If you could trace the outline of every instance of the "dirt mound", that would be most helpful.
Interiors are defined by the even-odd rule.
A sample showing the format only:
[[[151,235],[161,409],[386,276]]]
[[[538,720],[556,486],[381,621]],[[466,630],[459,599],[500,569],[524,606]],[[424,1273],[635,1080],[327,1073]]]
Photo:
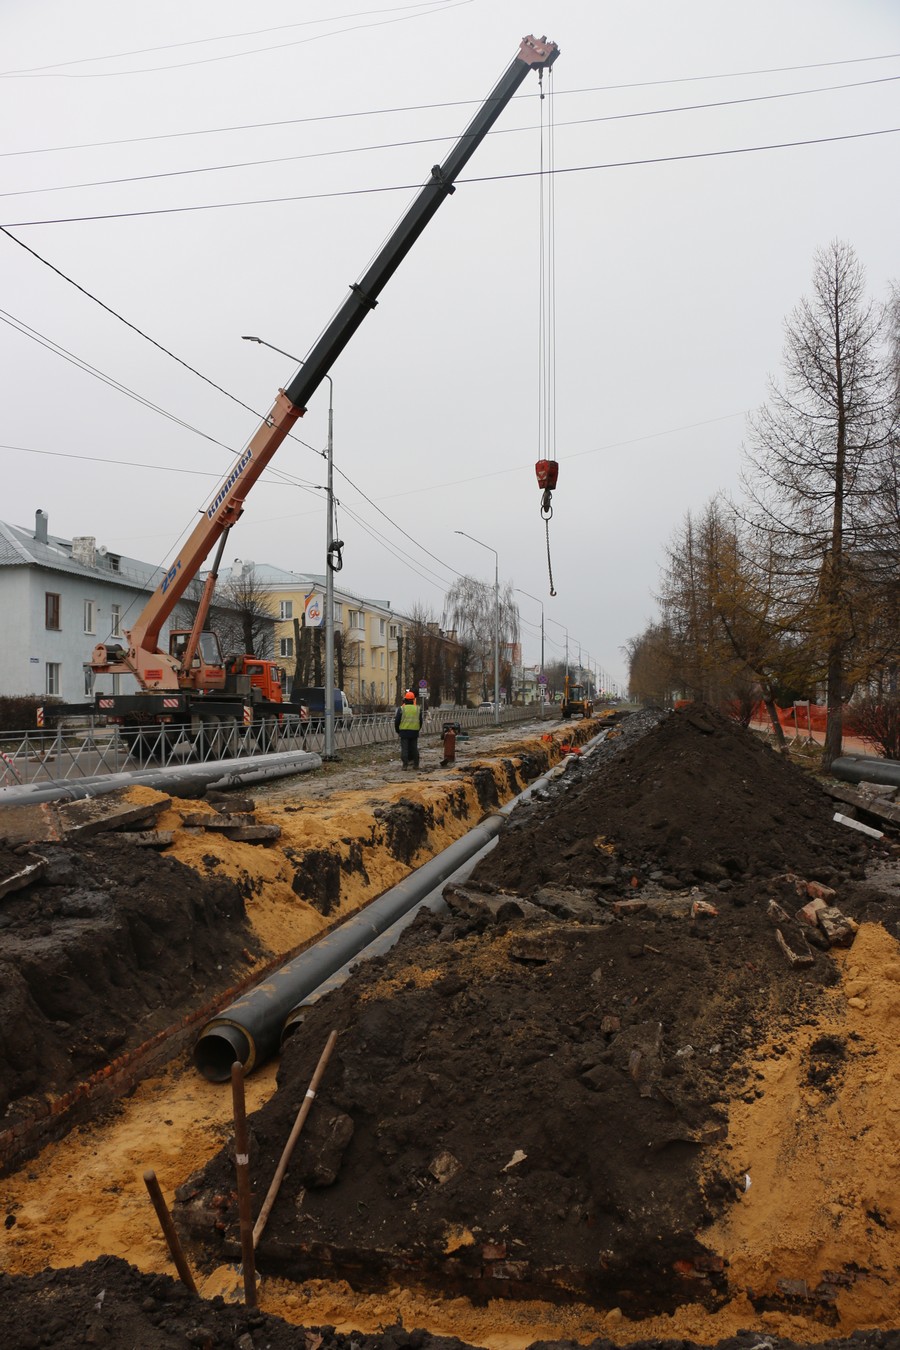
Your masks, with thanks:
[[[398,1277],[480,1296],[581,1297],[639,1316],[726,1296],[725,1262],[695,1236],[734,1200],[745,1180],[736,1165],[704,1166],[711,1148],[726,1136],[729,1101],[754,1096],[752,1053],[768,1031],[807,1018],[839,975],[830,951],[807,944],[793,918],[780,919],[784,937],[804,954],[802,966],[789,965],[769,913],[773,899],[792,915],[804,899],[787,868],[842,885],[841,902],[849,908],[851,874],[861,875],[865,846],[839,832],[819,788],[744,732],[709,714],[668,717],[648,735],[640,722],[568,773],[569,782],[519,811],[470,884],[447,894],[452,917],[422,917],[388,956],[362,966],[355,980],[309,1010],[301,1032],[286,1046],[276,1097],[252,1118],[256,1213],[328,1033],[336,1027],[341,1035],[313,1114],[259,1247],[259,1268],[297,1277],[339,1275],[362,1289]],[[222,1154],[179,1192],[181,1218],[217,1259],[236,1250],[232,1162]],[[895,901],[872,892],[865,901],[893,914]]]
[[[847,879],[866,857],[865,845],[832,820],[834,809],[815,782],[756,737],[709,709],[687,709],[665,717],[651,735],[643,736],[638,721],[623,724],[624,748],[607,760],[603,751],[585,762],[583,787],[568,791],[559,811],[553,799],[516,813],[514,825],[480,869],[478,875],[527,892],[544,881],[579,884],[595,881],[623,884],[653,880],[673,888],[701,883],[727,883],[789,870],[828,884]]]
[[[48,866],[41,880],[4,898],[0,912],[0,1115],[4,1129],[20,1117],[38,1113],[42,1101],[59,1096],[122,1053],[141,1044],[221,988],[227,988],[236,969],[248,970],[245,953],[258,953],[237,887],[219,878],[206,879],[177,862],[111,837],[92,841],[40,845]],[[22,868],[23,857],[12,854],[0,859],[3,876]]]
[[[90,1345],[138,1347],[142,1350],[170,1350],[174,1347],[196,1347],[223,1350],[249,1350],[264,1346],[269,1350],[459,1350],[461,1342],[393,1327],[380,1336],[336,1334],[332,1327],[310,1330],[293,1326],[277,1318],[216,1298],[205,1301],[165,1275],[146,1275],[116,1257],[105,1257],[73,1270],[49,1270],[31,1278],[0,1276],[0,1340],[10,1350],[33,1350],[48,1345],[60,1347]]]

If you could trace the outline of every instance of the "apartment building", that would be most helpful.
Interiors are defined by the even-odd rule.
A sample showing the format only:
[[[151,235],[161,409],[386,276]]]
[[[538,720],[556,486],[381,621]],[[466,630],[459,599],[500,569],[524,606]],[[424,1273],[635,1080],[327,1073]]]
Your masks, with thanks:
[[[89,666],[92,651],[97,642],[121,639],[124,629],[139,613],[163,576],[163,569],[111,552],[87,535],[68,540],[50,534],[47,513],[38,510],[33,530],[0,521],[0,610],[5,638],[0,645],[0,694],[59,697],[70,703],[92,698],[95,680]],[[115,690],[118,677],[99,677],[97,687]],[[124,677],[121,692],[126,692],[132,677]]]
[[[403,668],[406,635],[411,620],[391,609],[390,602],[368,598],[334,586],[334,626],[336,642],[336,680],[342,678],[344,691],[354,707],[393,705],[397,700],[398,671]],[[324,616],[325,576],[317,573],[288,571],[266,564],[236,560],[232,567],[244,571],[252,569],[260,589],[266,593],[275,621],[275,656],[292,673],[297,656],[298,635],[304,626],[320,627]]]
[[[95,675],[89,667],[94,646],[101,642],[124,642],[125,635],[163,579],[165,568],[111,551],[89,535],[68,539],[50,534],[47,513],[38,509],[33,530],[0,521],[0,611],[5,639],[0,644],[0,695],[28,695],[59,698],[68,703],[90,701],[97,692],[136,693],[138,685],[132,676]],[[167,651],[169,628],[188,627],[192,621],[200,586],[196,581],[160,632],[159,645]],[[240,629],[240,616],[227,605],[216,603],[211,612],[209,626],[219,631]]]

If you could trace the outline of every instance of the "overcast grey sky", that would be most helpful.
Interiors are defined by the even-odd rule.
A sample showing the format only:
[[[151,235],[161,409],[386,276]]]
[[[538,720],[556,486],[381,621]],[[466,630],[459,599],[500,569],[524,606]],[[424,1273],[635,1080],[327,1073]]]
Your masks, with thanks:
[[[434,163],[441,160],[529,32],[549,35],[562,49],[552,73],[556,129],[557,455],[561,467],[550,532],[556,598],[550,599],[538,486],[539,120],[537,76],[530,76],[447,200],[334,368],[336,467],[340,533],[346,544],[341,584],[406,611],[419,601],[440,615],[444,592],[461,571],[493,582],[493,556],[453,531],[463,530],[499,551],[500,577],[544,600],[550,661],[565,642],[621,681],[623,643],[651,618],[662,550],[684,513],[736,484],[746,413],[764,400],[767,376],[779,372],[783,319],[808,287],[814,250],[838,236],[854,244],[876,297],[899,275],[900,134],[868,134],[900,127],[900,4],[895,0],[692,0],[610,4],[602,0],[438,0],[377,8],[375,0],[121,3],[7,0],[2,7],[2,224],[56,268],[261,415],[295,368],[281,356],[239,339],[253,333],[302,358]],[[25,526],[42,506],[54,533],[94,535],[111,549],[162,563],[214,491],[257,419],[131,331],[6,237],[0,236],[1,518]],[[256,485],[227,557],[301,570],[322,570],[325,526],[323,494],[270,477]],[[308,485],[324,483],[324,463],[310,450],[288,441],[273,464]],[[321,387],[296,433],[320,451],[326,438],[327,386]],[[47,349],[50,340],[172,416],[165,417]],[[539,605],[520,595],[527,661],[539,659]],[[716,153],[802,141],[824,142],[741,154]]]

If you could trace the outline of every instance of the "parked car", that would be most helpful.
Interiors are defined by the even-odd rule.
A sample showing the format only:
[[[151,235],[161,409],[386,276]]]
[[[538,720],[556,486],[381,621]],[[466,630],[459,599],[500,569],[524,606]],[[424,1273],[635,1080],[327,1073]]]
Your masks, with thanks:
[[[492,714],[494,711],[494,703],[491,701],[482,701],[477,708],[477,714]]]
[[[325,692],[324,687],[301,687],[294,685],[292,692],[292,702],[304,704],[308,711],[308,723],[310,731],[319,732],[324,728]],[[342,689],[333,689],[334,723],[335,730],[348,729],[352,726],[353,710]]]

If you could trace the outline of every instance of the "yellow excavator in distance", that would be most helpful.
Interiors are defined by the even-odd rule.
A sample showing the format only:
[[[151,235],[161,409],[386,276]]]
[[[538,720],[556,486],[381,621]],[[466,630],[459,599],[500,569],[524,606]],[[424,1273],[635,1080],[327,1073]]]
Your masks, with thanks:
[[[587,718],[593,716],[593,703],[586,695],[584,687],[579,684],[571,683],[568,674],[565,681],[561,713],[563,719],[578,715]]]

